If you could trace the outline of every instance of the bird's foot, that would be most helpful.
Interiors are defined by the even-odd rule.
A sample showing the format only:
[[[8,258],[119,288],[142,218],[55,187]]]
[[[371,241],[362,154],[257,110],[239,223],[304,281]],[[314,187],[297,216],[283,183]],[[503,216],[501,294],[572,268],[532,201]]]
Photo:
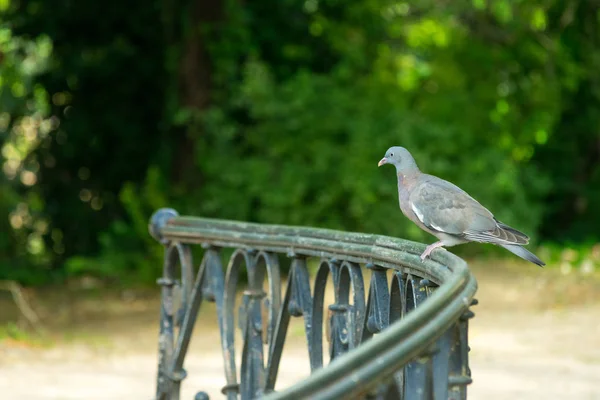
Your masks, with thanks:
[[[433,250],[437,248],[441,247],[444,245],[440,242],[436,242],[432,244],[427,246],[423,253],[421,254],[420,258],[423,263],[427,258],[429,258]]]

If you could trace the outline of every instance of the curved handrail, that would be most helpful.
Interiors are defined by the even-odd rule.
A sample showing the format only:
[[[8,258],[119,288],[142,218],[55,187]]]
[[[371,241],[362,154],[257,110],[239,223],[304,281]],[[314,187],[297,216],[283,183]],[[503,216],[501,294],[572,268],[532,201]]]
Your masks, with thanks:
[[[262,249],[279,252],[297,253],[307,256],[324,257],[341,254],[358,258],[371,258],[385,267],[396,269],[401,264],[422,273],[426,277],[438,284],[454,273],[470,275],[466,262],[447,251],[434,253],[430,259],[422,262],[419,257],[424,249],[424,244],[380,235],[336,231],[330,229],[261,224],[194,217],[172,217],[160,230],[160,240],[179,241],[186,243],[209,243],[215,246],[230,247],[245,247],[249,249]]]
[[[283,391],[267,394],[266,399],[308,398],[337,399],[349,394],[357,395],[372,390],[375,384],[386,378],[390,379],[399,368],[419,356],[431,354],[432,345],[467,312],[477,288],[476,281],[463,260],[446,251],[436,251],[430,259],[422,262],[419,257],[424,248],[423,244],[379,235],[343,232],[325,229],[271,225],[191,217],[179,217],[174,210],[164,209],[159,211],[152,217],[150,228],[152,235],[163,244],[174,243],[202,244],[206,247],[211,246],[284,253],[294,257],[304,257],[311,256],[331,259],[336,257],[358,263],[368,263],[400,271],[406,270],[434,283],[439,286],[426,300],[413,311],[358,347],[335,359],[327,366],[316,371],[305,380]]]

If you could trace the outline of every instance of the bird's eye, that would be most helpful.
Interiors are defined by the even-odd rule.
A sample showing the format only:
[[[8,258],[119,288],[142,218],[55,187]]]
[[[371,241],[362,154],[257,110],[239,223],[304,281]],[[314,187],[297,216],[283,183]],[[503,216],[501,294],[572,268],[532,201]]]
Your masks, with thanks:
[[[394,155],[394,153],[390,153],[390,157],[393,157]]]

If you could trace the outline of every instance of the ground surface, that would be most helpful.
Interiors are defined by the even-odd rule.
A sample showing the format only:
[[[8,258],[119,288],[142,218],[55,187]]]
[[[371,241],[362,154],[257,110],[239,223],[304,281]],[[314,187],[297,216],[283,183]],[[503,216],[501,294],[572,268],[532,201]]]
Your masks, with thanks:
[[[469,398],[490,400],[521,399],[600,399],[600,279],[596,276],[581,277],[575,273],[563,276],[559,271],[520,264],[512,266],[498,265],[477,266],[473,268],[479,283],[478,297],[480,304],[473,309],[477,314],[470,327],[471,364],[474,382],[469,388]],[[153,395],[156,370],[157,299],[153,294],[136,291],[108,295],[105,290],[87,291],[84,296],[65,289],[59,293],[36,293],[34,301],[45,322],[48,333],[43,340],[17,334],[18,339],[0,338],[0,391],[2,399],[39,400],[150,399]],[[214,310],[204,309],[199,318],[197,328],[186,363],[188,377],[183,383],[182,399],[192,399],[197,390],[206,390],[214,400],[224,382]],[[281,385],[285,386],[309,374],[301,327],[292,325],[279,375]],[[3,297],[0,301],[0,322],[14,316],[10,301]]]

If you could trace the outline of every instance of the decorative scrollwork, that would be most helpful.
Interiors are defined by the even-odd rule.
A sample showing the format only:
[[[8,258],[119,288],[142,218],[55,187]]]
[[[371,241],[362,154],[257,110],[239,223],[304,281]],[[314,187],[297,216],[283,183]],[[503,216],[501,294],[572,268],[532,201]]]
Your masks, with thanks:
[[[291,250],[275,246],[258,232],[244,242],[233,236],[230,246],[210,231],[195,238],[194,243],[201,243],[204,251],[201,263],[195,275],[189,243],[179,240],[167,241],[163,231],[177,214],[168,209],[163,216],[154,216],[150,232],[166,246],[163,276],[158,282],[162,287],[162,292],[157,399],[178,399],[181,381],[185,378],[184,360],[202,300],[216,303],[225,373],[223,392],[227,399],[252,399],[260,397],[284,398],[282,394],[274,391],[286,336],[291,318],[303,318],[311,373],[318,377],[331,369],[323,361],[324,335],[328,343],[329,363],[339,368],[338,359],[382,335],[393,325],[415,312],[414,321],[422,317],[417,312],[437,290],[436,277],[430,270],[420,271],[399,259],[393,270],[385,257],[380,262],[332,247],[326,251],[297,248]],[[331,398],[339,390],[388,399],[466,398],[466,386],[470,381],[467,354],[467,321],[473,315],[468,309],[470,302],[443,332],[428,334],[434,339],[422,342],[410,337],[417,344],[401,366],[381,358],[381,362],[390,364],[387,373],[376,381],[361,382],[357,374],[358,389],[323,388],[322,398]],[[280,257],[286,256],[291,260],[284,294],[281,293]],[[307,262],[320,254],[312,294]],[[236,365],[235,340],[236,328],[242,331],[241,365]],[[221,250],[227,247],[234,248],[224,273]],[[326,305],[328,281],[333,286],[333,302]],[[364,270],[369,278],[368,292],[365,297]],[[240,278],[245,273],[248,279],[243,289]],[[180,293],[179,307],[175,306],[176,291]],[[199,392],[196,398],[209,398],[205,392]],[[306,393],[307,388],[300,388],[294,393]],[[448,271],[442,271],[437,276],[444,276]]]

